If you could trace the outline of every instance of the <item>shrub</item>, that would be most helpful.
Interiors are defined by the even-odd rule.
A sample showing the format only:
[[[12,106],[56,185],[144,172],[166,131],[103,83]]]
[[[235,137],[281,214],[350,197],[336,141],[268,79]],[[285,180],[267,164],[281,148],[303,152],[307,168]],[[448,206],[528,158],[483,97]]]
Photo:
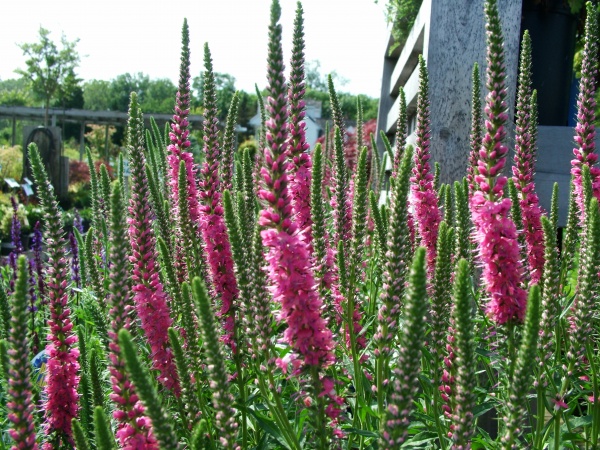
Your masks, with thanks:
[[[23,171],[23,155],[21,146],[17,145],[12,147],[0,147],[0,177],[5,178],[12,178],[16,180],[21,180]]]

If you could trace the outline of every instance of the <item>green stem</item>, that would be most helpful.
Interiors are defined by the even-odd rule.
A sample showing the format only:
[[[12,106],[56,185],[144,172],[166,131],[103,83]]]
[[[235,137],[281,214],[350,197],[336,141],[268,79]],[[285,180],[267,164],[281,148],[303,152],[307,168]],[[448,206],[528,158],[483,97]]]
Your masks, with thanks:
[[[600,401],[598,401],[599,395],[598,378],[595,364],[594,363],[594,352],[589,343],[586,347],[589,362],[592,373],[593,399],[594,400],[593,407],[593,415],[591,435],[591,441],[592,449],[596,450],[598,447],[598,436],[600,429]]]
[[[437,430],[441,449],[446,450],[446,435],[442,426],[440,419],[440,397],[439,390],[435,387],[440,384],[434,383],[433,387],[434,411],[434,418]],[[439,380],[439,378],[436,373],[436,380]],[[434,368],[434,371],[437,372],[437,368]]]
[[[381,429],[383,424],[385,420],[385,393],[385,387],[383,382],[385,376],[385,366],[387,368],[386,359],[380,352],[380,354],[376,361],[376,377],[378,413],[380,420],[379,428]]]
[[[297,438],[296,432],[292,428],[282,404],[278,393],[275,389],[271,390],[266,386],[262,377],[258,377],[259,381],[259,388],[268,407],[279,426],[286,439],[286,442],[291,445],[293,449],[300,450],[301,448],[300,444]],[[269,383],[270,386],[275,386],[275,382],[271,370],[267,369],[268,373]],[[275,401],[275,405],[269,400],[270,392]]]
[[[353,315],[355,304],[354,300],[355,290],[355,268],[352,266],[349,281],[349,287],[347,291],[346,315],[345,319],[350,341],[350,347],[353,364],[354,372],[355,401],[352,426],[356,429],[360,429],[360,420],[358,412],[360,402],[359,399],[363,397],[360,367],[360,359],[358,355],[356,344],[356,337],[354,331],[354,326]],[[348,441],[348,449],[352,448],[351,446],[353,437],[350,433]]]
[[[246,388],[243,375],[243,370],[241,362],[241,358],[240,349],[238,349],[235,356],[235,360],[237,375],[237,381],[239,392],[240,397],[239,401],[242,406],[241,410],[242,432],[242,448],[247,448],[248,436],[247,424],[246,399]]]
[[[543,448],[541,447],[543,436],[544,420],[545,406],[544,401],[545,391],[545,387],[538,376],[537,401],[537,410],[536,429],[534,441],[534,448]]]
[[[324,397],[319,395],[322,387],[318,372],[317,366],[312,366],[312,374],[314,390],[314,396],[317,403],[317,412],[315,420],[316,438],[319,449],[327,450],[328,446],[327,441],[328,443],[326,427],[327,421],[326,422],[325,412]]]
[[[554,429],[554,448],[559,450],[560,446],[560,442],[561,438],[560,427],[562,412],[561,408],[560,410],[559,408],[555,415],[554,420],[555,418]]]

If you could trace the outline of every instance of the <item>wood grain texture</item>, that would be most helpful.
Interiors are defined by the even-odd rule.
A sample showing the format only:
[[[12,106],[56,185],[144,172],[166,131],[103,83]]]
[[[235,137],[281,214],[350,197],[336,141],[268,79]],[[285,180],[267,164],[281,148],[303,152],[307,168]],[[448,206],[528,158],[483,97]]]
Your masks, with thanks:
[[[469,134],[471,115],[471,75],[474,62],[478,62],[481,69],[482,96],[487,94],[485,87],[486,47],[485,23],[482,0],[432,0],[431,25],[429,29],[429,42],[427,60],[429,73],[432,128],[432,141],[431,146],[432,160],[441,163],[441,182],[446,183],[462,178],[465,174],[469,149]],[[499,0],[498,4],[505,42],[505,58],[507,78],[509,114],[511,125],[514,110],[518,62],[519,40],[521,17],[521,0]],[[507,144],[510,148],[513,134],[511,129]]]
[[[423,53],[428,65],[432,131],[431,147],[432,161],[441,163],[441,182],[448,183],[461,178],[466,174],[471,116],[471,76],[473,64],[477,61],[480,66],[482,89],[482,95],[488,94],[485,88],[486,48],[484,0],[424,0],[415,26],[419,28],[425,25],[425,35],[423,41]],[[513,118],[517,77],[521,16],[521,0],[497,0],[505,41],[505,58],[507,78],[510,125]],[[395,126],[389,127],[397,118],[396,97],[390,95],[390,88],[398,82],[391,77],[401,72],[396,66],[397,57],[385,56],[378,122],[379,128],[385,130],[392,140]],[[507,145],[512,148],[514,131],[509,126]],[[407,95],[408,105],[414,99]],[[401,48],[402,53],[410,49]]]

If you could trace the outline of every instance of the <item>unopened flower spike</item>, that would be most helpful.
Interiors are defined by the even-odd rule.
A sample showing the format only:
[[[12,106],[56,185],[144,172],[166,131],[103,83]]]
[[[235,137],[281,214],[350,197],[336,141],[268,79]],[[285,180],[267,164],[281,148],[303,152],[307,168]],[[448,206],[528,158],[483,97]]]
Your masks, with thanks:
[[[8,374],[8,387],[6,408],[8,420],[11,424],[8,433],[14,442],[12,449],[37,450],[34,414],[34,405],[32,399],[31,370],[27,323],[27,290],[28,286],[27,277],[27,262],[25,256],[20,256],[17,261],[17,274],[14,292],[11,299],[11,326],[8,338],[9,348],[8,352],[10,364],[10,370]]]
[[[470,145],[470,150],[467,167],[467,178],[469,185],[468,197],[470,198],[475,190],[479,189],[478,185],[475,181],[478,171],[477,167],[478,165],[479,153],[481,146],[483,135],[483,122],[481,105],[480,76],[479,66],[476,62],[473,67],[472,76],[471,122]]]
[[[310,245],[312,239],[311,228],[312,224],[310,206],[311,169],[312,165],[311,157],[308,151],[309,145],[306,141],[305,101],[304,96],[306,90],[304,65],[305,61],[304,52],[303,10],[300,2],[298,2],[294,24],[294,31],[292,55],[290,67],[289,98],[289,136],[288,149],[290,158],[289,171],[289,189],[292,200],[293,214],[299,230]]]
[[[359,157],[356,173],[356,190],[354,199],[352,223],[353,223],[351,248],[349,265],[350,275],[355,284],[362,279],[363,269],[362,264],[364,259],[365,243],[367,228],[368,200],[368,191],[367,148],[363,147]],[[352,323],[352,329],[347,324],[347,343],[352,344],[353,339],[358,350],[366,348],[366,339],[361,332],[362,330],[361,320],[362,316],[360,303],[356,295],[348,293],[348,313],[346,319],[347,323]]]
[[[228,450],[239,449],[235,441],[237,424],[234,419],[235,411],[232,407],[234,400],[229,390],[228,375],[225,365],[225,358],[218,337],[217,328],[207,292],[200,279],[196,276],[192,283],[192,289],[201,324],[202,337],[211,380],[210,385],[214,407],[216,411],[216,425],[221,445]]]
[[[561,287],[559,282],[556,281],[560,279],[560,263],[558,251],[556,243],[556,230],[553,225],[547,217],[543,216],[541,220],[544,232],[545,252],[545,260],[541,298],[541,312],[540,333],[538,346],[538,350],[540,362],[540,380],[545,385],[547,376],[544,369],[555,354],[554,344],[556,324],[560,314],[561,307],[560,303],[561,295]]]
[[[446,334],[449,324],[451,304],[451,281],[453,274],[453,269],[452,256],[453,250],[452,246],[454,238],[454,231],[446,222],[442,221],[439,228],[437,247],[438,256],[436,262],[435,270],[431,289],[429,319],[431,326],[431,330],[428,340],[433,359],[434,373],[438,378],[433,381],[441,385],[441,378],[444,359],[444,350],[446,343]]]
[[[378,359],[378,384],[377,388],[379,409],[381,414],[385,399],[383,384],[389,377],[389,360],[393,351],[393,343],[398,331],[398,325],[405,289],[405,284],[410,265],[411,243],[407,220],[408,214],[408,197],[413,153],[412,146],[408,146],[404,152],[395,183],[391,195],[391,201],[389,223],[387,234],[387,253],[384,261],[383,286],[381,297],[381,304],[377,317],[378,326],[374,339],[377,346],[375,353]]]
[[[328,255],[333,256],[328,241],[327,225],[325,213],[325,203],[322,195],[323,169],[323,154],[321,144],[317,144],[313,152],[313,167],[311,184],[311,213],[313,224],[313,269],[319,292],[325,303],[325,313],[329,320],[334,317],[330,292],[332,281],[332,269],[331,264],[328,264]]]
[[[397,366],[394,370],[390,384],[387,406],[385,413],[381,418],[381,430],[379,442],[379,448],[385,450],[394,450],[400,448],[407,439],[413,400],[417,393],[419,384],[418,379],[421,368],[421,354],[423,345],[425,328],[426,298],[426,272],[425,249],[421,246],[415,253],[410,273],[405,299],[406,310],[404,315],[405,319],[400,337]]]
[[[523,430],[523,424],[528,406],[528,395],[532,373],[531,364],[535,358],[537,341],[539,333],[540,320],[540,293],[538,285],[533,284],[530,289],[527,304],[527,312],[522,336],[509,387],[507,407],[507,414],[501,419],[504,423],[504,433],[501,439],[502,449],[510,450],[521,448],[521,444],[518,440]]]
[[[452,434],[453,448],[460,449],[470,449],[471,438],[474,433],[474,424],[475,418],[473,412],[476,405],[476,400],[475,390],[477,385],[475,351],[475,342],[472,306],[473,302],[471,293],[472,289],[470,278],[469,262],[462,258],[457,265],[456,273],[453,290],[453,303],[452,316],[454,327],[454,347],[455,356],[453,362],[456,366],[456,373],[454,387],[454,411],[452,411],[452,422],[453,430]]]
[[[391,177],[395,179],[401,163],[404,150],[406,146],[407,132],[407,124],[406,99],[404,90],[401,86],[399,93],[400,98],[399,113],[396,135],[395,150],[392,167],[392,173]]]
[[[221,187],[222,191],[229,190],[231,191],[233,186],[234,164],[234,155],[236,147],[236,131],[235,129],[238,122],[238,114],[240,99],[239,92],[236,91],[230,103],[227,115],[225,130],[223,134],[222,147],[222,160],[219,167],[221,180]]]

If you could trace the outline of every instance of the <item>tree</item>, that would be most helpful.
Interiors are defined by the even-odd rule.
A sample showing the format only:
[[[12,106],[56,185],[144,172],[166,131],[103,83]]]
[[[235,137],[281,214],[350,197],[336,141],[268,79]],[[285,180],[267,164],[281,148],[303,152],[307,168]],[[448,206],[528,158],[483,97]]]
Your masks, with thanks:
[[[322,106],[322,119],[332,119],[327,77],[320,72],[320,61],[313,60],[307,63],[305,70],[306,88],[305,98],[320,101]],[[356,116],[357,95],[339,91],[340,87],[346,85],[348,81],[334,71],[331,75],[335,86],[343,117],[346,119],[354,120]],[[378,100],[367,96],[360,95],[363,107],[363,117],[365,121],[372,119],[377,117],[378,107]]]
[[[310,89],[327,93],[328,91],[328,82],[327,77],[321,73],[321,65],[319,60],[313,60],[305,63],[305,80],[307,88]],[[330,74],[335,85],[338,89],[348,83],[347,79],[341,76],[336,71],[330,72]]]
[[[168,79],[165,78],[159,79],[150,80],[145,91],[142,92],[140,104],[143,112],[150,113],[173,113],[177,91],[177,87]]]
[[[64,103],[73,93],[81,80],[76,76],[75,71],[80,61],[80,57],[76,50],[77,40],[69,42],[63,34],[61,38],[61,50],[50,38],[50,31],[40,27],[39,32],[40,42],[32,43],[24,43],[19,46],[27,58],[25,71],[17,68],[16,72],[29,80],[33,93],[44,102],[45,112],[44,125],[48,126],[48,114],[51,101],[57,99]]]
[[[107,111],[111,109],[111,95],[110,97],[111,82],[103,80],[94,80],[96,79],[85,82],[83,88],[84,108],[89,110],[98,111]]]
[[[11,79],[0,81],[0,105],[5,106],[32,106],[32,99],[28,88],[28,84],[26,80],[22,78],[18,79]]]
[[[236,91],[235,84],[235,78],[229,74],[216,72],[214,75],[217,100],[218,118],[220,122],[224,122],[232,99]],[[201,72],[200,76],[194,78],[193,81],[192,86],[196,93],[196,98],[198,99],[199,105],[193,105],[196,106],[203,105],[204,72]]]

